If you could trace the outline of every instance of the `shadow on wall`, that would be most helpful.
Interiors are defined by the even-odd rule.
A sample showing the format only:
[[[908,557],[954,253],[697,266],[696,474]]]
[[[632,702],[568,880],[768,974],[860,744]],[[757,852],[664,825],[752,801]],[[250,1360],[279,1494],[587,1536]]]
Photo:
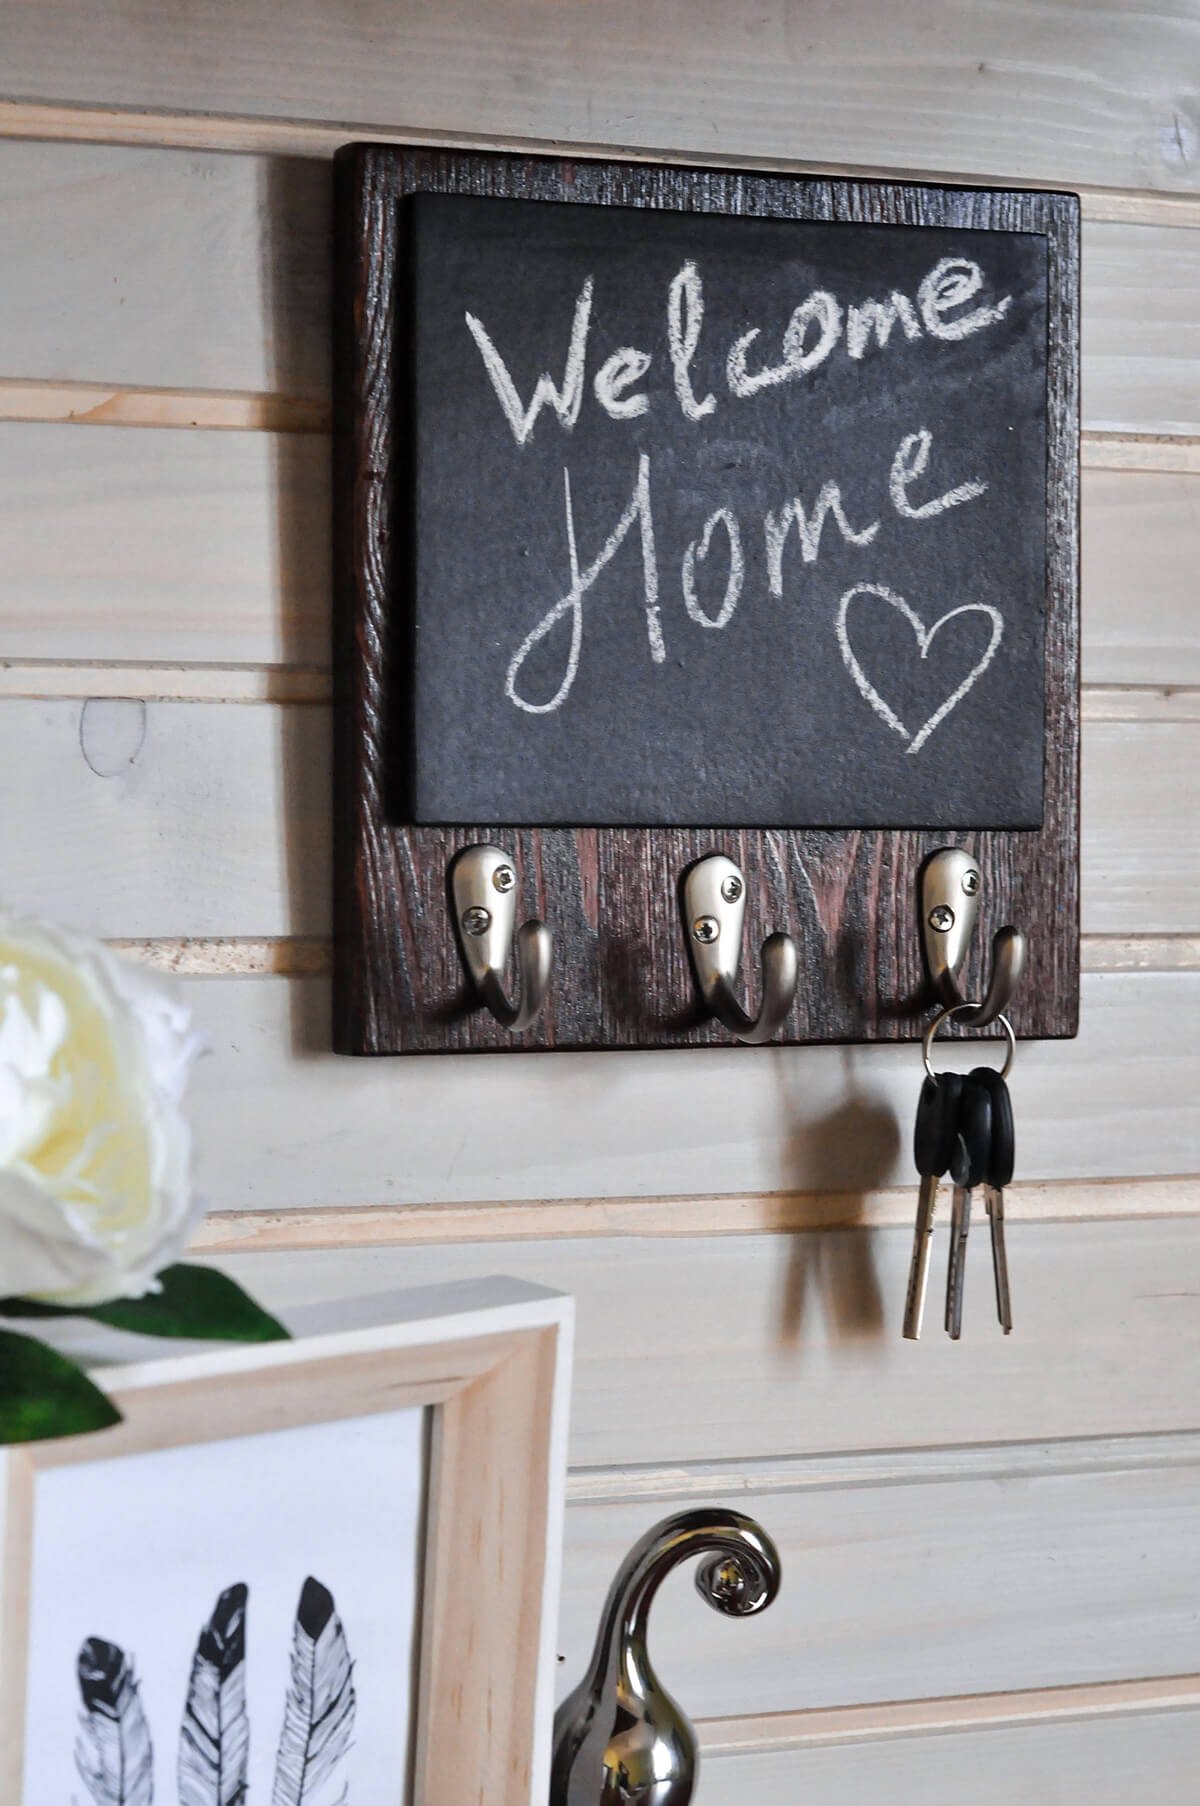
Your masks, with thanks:
[[[786,1061],[774,1059],[782,1113],[790,1121],[782,1156],[785,1189],[801,1192],[834,1192],[840,1195],[839,1228],[798,1231],[789,1237],[782,1289],[780,1338],[786,1348],[798,1344],[806,1313],[821,1300],[830,1339],[879,1338],[884,1328],[883,1300],[875,1265],[873,1238],[860,1226],[870,1194],[891,1182],[900,1146],[900,1127],[891,1105],[859,1088],[853,1048],[843,1051],[848,1095],[821,1118],[802,1115],[788,1089]]]
[[[260,203],[260,284],[266,345],[266,378],[273,395],[327,403],[330,392],[330,329],[332,166],[328,161],[265,158]],[[277,545],[278,659],[290,671],[327,671],[331,661],[331,467],[329,433],[280,432],[272,436]],[[325,703],[287,703],[279,705],[280,775],[290,934],[324,940],[331,930],[331,713]],[[293,1043],[296,1054],[328,1051],[329,1037],[327,987],[296,983],[290,986]],[[316,948],[310,961],[297,970],[324,969]]]

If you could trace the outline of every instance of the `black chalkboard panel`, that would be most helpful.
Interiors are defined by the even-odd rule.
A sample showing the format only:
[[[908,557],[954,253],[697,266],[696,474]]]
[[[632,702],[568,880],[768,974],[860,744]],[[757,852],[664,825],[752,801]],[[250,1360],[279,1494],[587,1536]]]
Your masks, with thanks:
[[[401,201],[406,258],[412,679],[401,695],[411,820],[420,823],[499,821],[523,825],[1036,828],[1043,820],[1047,563],[1047,237],[1035,232],[754,218],[420,192]]]

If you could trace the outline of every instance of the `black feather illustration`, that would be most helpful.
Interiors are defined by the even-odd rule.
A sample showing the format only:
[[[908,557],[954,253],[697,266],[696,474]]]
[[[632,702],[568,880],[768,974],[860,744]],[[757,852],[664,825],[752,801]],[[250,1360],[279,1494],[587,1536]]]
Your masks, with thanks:
[[[272,1806],[340,1806],[349,1797],[344,1765],[353,1730],[356,1703],[352,1681],[353,1669],[345,1635],[330,1592],[311,1576],[303,1584],[297,1611],[291,1658],[291,1683],[288,1689],[273,1788]]]
[[[152,1806],[154,1796],[152,1743],[132,1662],[119,1647],[99,1638],[87,1638],[78,1655],[78,1679],[83,1705],[75,1749],[76,1768],[96,1806]]]
[[[181,1727],[178,1761],[179,1806],[243,1806],[247,1792],[249,1725],[246,1707],[245,1643],[247,1587],[238,1583],[221,1593],[209,1621],[201,1631],[194,1656]]]

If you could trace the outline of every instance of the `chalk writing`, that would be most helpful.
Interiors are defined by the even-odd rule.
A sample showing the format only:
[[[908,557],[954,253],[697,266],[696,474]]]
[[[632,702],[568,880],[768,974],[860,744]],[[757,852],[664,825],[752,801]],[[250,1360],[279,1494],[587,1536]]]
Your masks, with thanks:
[[[814,287],[794,304],[774,350],[757,323],[735,332],[716,366],[724,378],[720,395],[694,375],[708,334],[704,276],[696,259],[684,259],[667,284],[661,325],[674,402],[688,427],[700,427],[724,408],[815,376],[838,352],[863,371],[923,339],[955,346],[1005,320],[1013,301],[1007,293],[988,300],[983,268],[969,257],[953,255],[937,259],[910,294],[894,287],[883,296],[839,296],[829,287]],[[934,478],[934,433],[924,424],[903,435],[874,493],[859,493],[847,502],[837,478],[806,482],[749,521],[725,501],[710,509],[688,541],[677,567],[677,591],[687,621],[708,632],[724,632],[734,619],[747,589],[747,535],[759,542],[766,600],[794,600],[796,575],[819,564],[831,531],[840,547],[883,555],[899,523],[934,523],[948,512],[981,501],[990,484],[974,472],[939,488]],[[980,601],[959,602],[927,626],[910,603],[873,575],[844,590],[830,622],[845,670],[871,711],[916,754],[987,671],[1003,639],[1001,611]],[[505,694],[516,709],[536,717],[562,711],[576,683],[584,651],[587,607],[620,548],[636,531],[641,553],[639,602],[651,663],[663,664],[667,649],[652,501],[651,454],[642,449],[627,502],[594,557],[580,561],[572,467],[562,465],[567,586],[515,648],[506,669]],[[605,417],[618,424],[642,419],[663,402],[664,390],[652,383],[657,350],[628,342],[602,353],[592,347],[598,277],[587,273],[576,293],[560,381],[543,368],[526,402],[494,335],[476,312],[464,318],[515,444],[526,449],[545,417],[570,438],[586,404],[588,364],[593,364],[590,392]],[[986,649],[961,682],[920,726],[909,728],[865,668],[849,637],[852,612],[862,639],[872,601],[900,614],[912,630],[922,662],[942,628],[958,617],[980,615],[991,625]],[[532,677],[528,661],[565,622],[565,631],[539,657]],[[628,574],[608,580],[613,597],[628,593]],[[561,671],[551,692],[546,685],[561,656]]]
[[[1004,622],[998,610],[982,604],[965,604],[943,616],[927,633],[909,605],[884,586],[867,582],[845,592],[834,626],[844,661],[859,690],[877,714],[908,741],[908,752],[918,752],[941,721],[982,675],[1000,642]],[[639,525],[642,556],[642,600],[651,659],[660,664],[666,658],[652,510],[649,454],[641,453],[631,498],[595,559],[581,572],[578,556],[570,469],[563,469],[569,587],[522,640],[508,666],[505,691],[514,706],[532,715],[559,711],[570,695],[579,669],[584,637],[584,600],[635,525]],[[965,682],[916,734],[910,734],[866,677],[848,642],[845,617],[850,603],[858,595],[875,595],[904,613],[917,635],[921,658],[926,659],[934,635],[946,621],[961,613],[984,612],[994,620],[994,635],[987,652]],[[741,525],[733,509],[721,505],[706,518],[699,539],[689,541],[680,565],[680,586],[686,614],[697,625],[714,631],[728,627],[742,597],[746,569]],[[864,548],[873,543],[882,523],[877,519],[864,529],[855,529],[847,517],[836,481],[824,482],[810,511],[798,496],[762,516],[769,594],[784,598],[783,549],[794,523],[805,565],[818,562],[825,521],[832,517],[845,543]],[[888,481],[890,498],[899,517],[923,521],[985,493],[985,484],[965,483],[916,508],[907,499],[907,484],[926,471],[933,437],[924,427],[904,438],[892,461]],[[568,614],[571,622],[564,672],[549,700],[532,702],[517,686],[529,656]],[[697,564],[708,560],[716,526],[724,528],[729,564],[723,600],[715,616],[705,612],[696,590]]]
[[[388,513],[397,579],[395,798],[419,823],[573,827],[1035,827],[1044,818],[1050,490],[1064,438],[1046,378],[1054,359],[1052,238],[1000,224],[1022,213],[969,196],[910,203],[903,190],[795,184],[795,215],[783,178],[601,188],[580,171],[557,199],[426,193],[407,196],[395,326],[405,353]],[[720,211],[736,190],[741,218]]]
[[[969,692],[990,664],[1003,636],[1003,619],[999,611],[988,604],[969,603],[950,609],[928,628],[905,600],[884,585],[864,582],[847,590],[840,600],[836,620],[836,633],[844,662],[861,694],[878,716],[907,743],[906,752],[911,755],[919,752],[939,725]],[[858,597],[874,596],[902,614],[911,627],[916,638],[921,659],[926,660],[935,635],[952,619],[977,613],[991,620],[991,633],[986,650],[961,683],[914,734],[909,731],[865,673],[850,644],[846,622],[850,605]]]
[[[569,469],[563,471],[570,587],[524,639],[509,664],[505,688],[509,699],[520,709],[531,714],[552,713],[561,707],[574,684],[582,646],[583,624],[583,600],[636,523],[640,526],[643,573],[643,594],[648,638],[652,660],[661,663],[665,656],[658,611],[658,579],[650,499],[650,459],[644,452],[639,458],[637,479],[631,499],[595,560],[581,573],[579,565]],[[529,655],[567,613],[571,616],[571,637],[564,676],[553,696],[544,703],[533,703],[519,693],[516,682]]]
[[[1009,295],[965,313],[955,312],[977,296],[985,283],[982,268],[968,258],[942,258],[920,282],[916,309],[906,295],[894,290],[886,301],[867,299],[844,310],[836,296],[824,289],[813,290],[794,307],[783,334],[780,361],[749,369],[749,356],[758,346],[762,329],[754,325],[732,341],[725,359],[726,383],[731,397],[743,400],[814,373],[829,359],[844,335],[849,358],[861,362],[873,338],[877,351],[888,347],[894,325],[900,324],[904,340],[913,342],[925,332],[937,340],[956,343],[1005,318],[1011,304]],[[595,277],[589,274],[577,298],[561,386],[545,370],[538,378],[529,404],[524,405],[506,363],[483,321],[467,310],[465,319],[517,444],[526,445],[544,407],[548,404],[566,432],[574,428],[582,406]],[[699,348],[705,313],[703,281],[695,262],[685,261],[667,287],[666,336],[676,398],[685,419],[697,422],[715,413],[719,401],[711,392],[697,400],[690,371]],[[653,353],[627,345],[607,356],[592,384],[598,404],[614,419],[632,419],[647,413],[651,400],[645,393],[627,397],[623,392],[646,377],[653,364]]]

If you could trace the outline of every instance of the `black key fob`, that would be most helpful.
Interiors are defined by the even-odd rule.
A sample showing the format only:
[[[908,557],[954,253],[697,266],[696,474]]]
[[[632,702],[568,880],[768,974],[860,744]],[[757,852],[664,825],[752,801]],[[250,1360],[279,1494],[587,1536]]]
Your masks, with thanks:
[[[1003,1190],[1011,1183],[1015,1160],[1015,1129],[1010,1095],[1006,1081],[998,1071],[987,1067],[973,1069],[969,1076],[970,1081],[987,1088],[991,1104],[991,1145],[984,1182],[994,1189]]]
[[[944,1175],[948,1170],[953,1153],[957,1131],[959,1102],[964,1082],[963,1075],[946,1071],[935,1078],[927,1076],[923,1084],[919,1101],[914,1136],[914,1162],[921,1177]]]
[[[991,1095],[987,1086],[977,1082],[973,1074],[964,1079],[959,1105],[954,1149],[949,1168],[954,1186],[972,1190],[985,1183],[991,1151],[992,1116]]]

